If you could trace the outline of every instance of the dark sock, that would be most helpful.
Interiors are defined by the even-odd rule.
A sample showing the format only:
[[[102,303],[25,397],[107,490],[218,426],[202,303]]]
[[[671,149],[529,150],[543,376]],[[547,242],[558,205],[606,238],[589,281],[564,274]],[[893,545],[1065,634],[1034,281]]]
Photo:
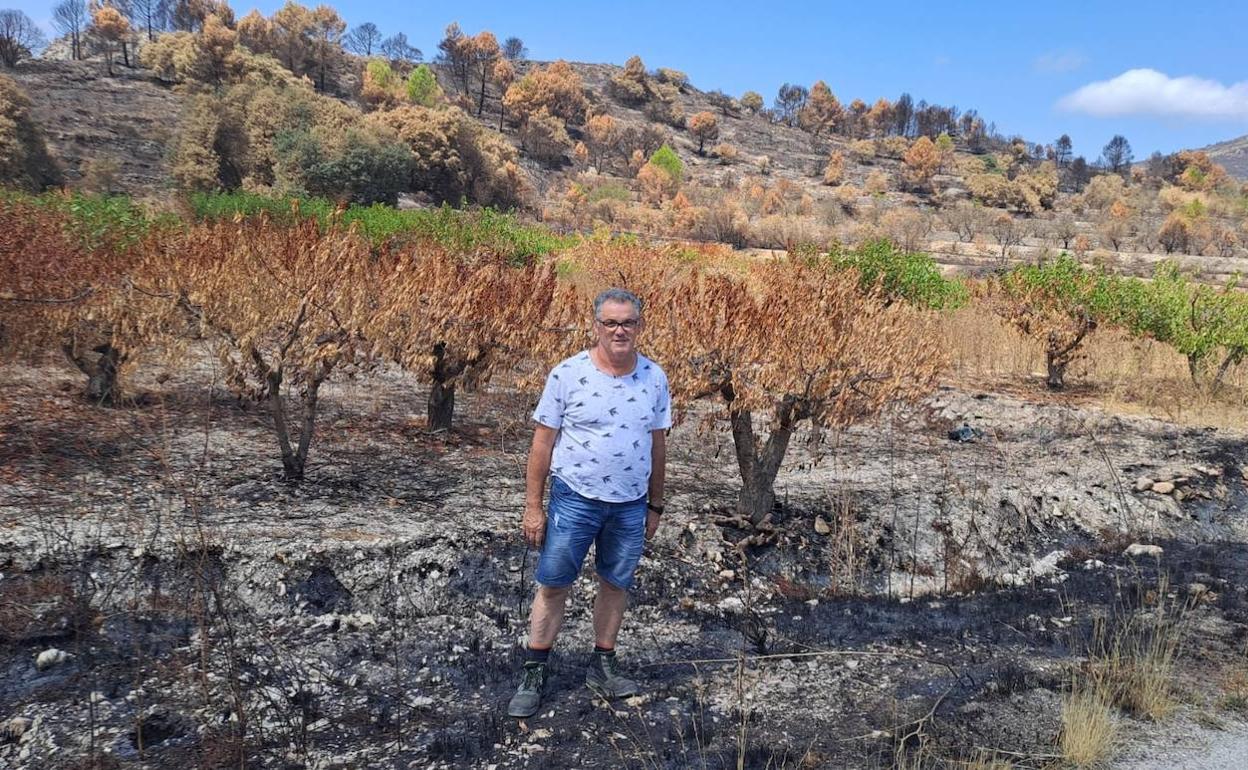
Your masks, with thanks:
[[[596,645],[595,644],[594,651],[595,654],[610,656],[614,656],[615,652],[614,648],[606,648]]]
[[[529,646],[526,651],[526,662],[547,663],[551,652],[551,648],[540,649]]]

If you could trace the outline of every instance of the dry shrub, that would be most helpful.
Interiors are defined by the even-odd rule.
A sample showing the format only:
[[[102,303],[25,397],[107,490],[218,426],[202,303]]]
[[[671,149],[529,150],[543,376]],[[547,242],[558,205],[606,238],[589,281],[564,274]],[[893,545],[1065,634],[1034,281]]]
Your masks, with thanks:
[[[572,142],[565,128],[563,121],[548,112],[544,106],[528,117],[521,126],[519,136],[526,151],[534,158],[545,163],[554,163],[562,160],[572,147]],[[584,156],[588,158],[587,148]]]
[[[861,164],[870,163],[876,156],[876,149],[874,141],[863,139],[852,142],[849,148],[850,154],[854,161]]]
[[[867,194],[874,195],[882,195],[888,191],[889,187],[889,179],[887,173],[882,170],[878,169],[871,172],[866,179],[864,188]]]
[[[792,214],[772,214],[755,221],[751,226],[750,244],[761,248],[789,250],[803,246],[824,246],[828,239],[827,234],[821,226],[811,217]]]
[[[720,143],[711,150],[712,155],[718,159],[722,164],[730,164],[739,158],[739,150],[733,145],[725,143]]]
[[[881,219],[880,225],[890,240],[904,251],[914,253],[922,250],[926,247],[928,236],[932,233],[933,225],[931,214],[908,208],[898,208],[887,211]]]
[[[81,187],[86,191],[99,194],[108,194],[116,191],[120,170],[120,164],[114,158],[98,157],[87,160],[83,166]]]
[[[584,119],[588,105],[582,80],[566,61],[556,61],[547,66],[534,69],[508,88],[503,100],[504,109],[515,118],[523,121],[544,108],[551,115],[571,124],[580,124]]]
[[[1108,209],[1112,204],[1125,196],[1126,192],[1126,185],[1122,177],[1116,174],[1103,174],[1095,177],[1087,184],[1082,195],[1082,202],[1085,207],[1100,211]]]
[[[1058,748],[1062,757],[1075,768],[1103,768],[1116,755],[1120,740],[1120,724],[1105,690],[1096,683],[1080,681],[1075,684],[1063,700],[1061,717],[1062,725]]]
[[[844,154],[838,151],[831,154],[826,164],[823,175],[823,184],[831,186],[840,185],[844,179],[845,163]]]

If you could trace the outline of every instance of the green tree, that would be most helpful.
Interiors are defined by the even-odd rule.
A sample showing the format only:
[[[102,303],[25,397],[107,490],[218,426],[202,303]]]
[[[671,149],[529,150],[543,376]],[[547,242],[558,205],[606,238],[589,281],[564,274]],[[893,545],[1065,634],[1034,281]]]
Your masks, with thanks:
[[[421,64],[410,72],[406,82],[406,92],[409,101],[417,105],[430,108],[434,107],[444,102],[444,95],[431,69],[426,64]]]

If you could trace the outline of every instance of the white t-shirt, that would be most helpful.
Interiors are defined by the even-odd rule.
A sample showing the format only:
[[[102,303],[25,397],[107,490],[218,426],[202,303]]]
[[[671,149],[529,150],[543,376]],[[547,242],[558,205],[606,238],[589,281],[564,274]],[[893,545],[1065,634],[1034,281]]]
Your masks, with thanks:
[[[559,430],[552,457],[552,472],[582,496],[607,502],[626,502],[639,499],[646,494],[651,470],[652,430],[671,428],[670,392],[666,375],[656,363],[639,354],[634,372],[615,377],[598,369],[585,351],[560,362],[549,374],[540,400],[532,418],[546,426]]]

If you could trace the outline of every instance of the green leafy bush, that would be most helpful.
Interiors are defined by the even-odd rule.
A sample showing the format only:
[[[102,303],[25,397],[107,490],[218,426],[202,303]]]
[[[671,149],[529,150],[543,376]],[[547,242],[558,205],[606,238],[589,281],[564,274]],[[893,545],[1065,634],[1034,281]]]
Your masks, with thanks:
[[[650,156],[649,162],[666,173],[674,182],[680,182],[683,177],[683,164],[676,152],[668,144],[664,144]]]
[[[490,253],[516,261],[553,253],[572,245],[576,238],[557,235],[543,227],[521,223],[515,216],[492,209],[459,210],[446,205],[439,208],[400,210],[380,203],[368,206],[349,206],[338,215],[342,224],[355,226],[375,244],[409,241],[431,241],[459,254]],[[247,217],[265,214],[277,218],[297,216],[315,218],[325,226],[335,214],[335,207],[330,201],[320,198],[269,197],[240,191],[231,193],[201,193],[190,196],[189,203],[194,216],[200,219],[218,219],[239,216]]]
[[[864,288],[878,285],[888,299],[905,301],[920,307],[935,309],[951,309],[964,305],[968,298],[967,288],[959,281],[945,278],[936,262],[928,254],[906,252],[896,247],[885,238],[866,243],[854,250],[836,249],[828,254],[828,260],[835,270],[855,269],[859,272]]]

